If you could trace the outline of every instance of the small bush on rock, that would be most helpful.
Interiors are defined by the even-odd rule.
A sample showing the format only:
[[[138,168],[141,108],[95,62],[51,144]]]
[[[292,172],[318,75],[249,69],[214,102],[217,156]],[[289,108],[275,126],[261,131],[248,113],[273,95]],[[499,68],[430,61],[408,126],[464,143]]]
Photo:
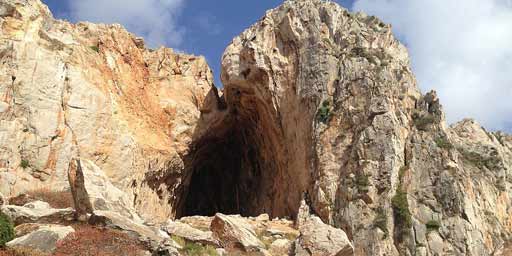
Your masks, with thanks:
[[[409,205],[407,199],[407,192],[405,191],[400,186],[397,190],[396,195],[392,199],[392,203],[393,213],[395,228],[394,235],[394,239],[400,243],[406,241],[410,235],[410,231],[412,227],[412,217],[409,209]]]
[[[441,226],[441,225],[438,221],[432,220],[426,223],[426,227],[428,231],[437,231]]]
[[[318,111],[317,116],[318,121],[319,121],[325,124],[329,121],[331,114],[330,112],[331,110],[329,101],[325,100],[326,101],[323,101],[322,105]]]
[[[7,215],[4,214],[0,212],[0,248],[6,247],[5,246],[5,244],[13,239],[14,239],[14,227],[12,222]]]
[[[440,148],[444,149],[449,150],[453,148],[453,146],[446,138],[442,137],[435,139],[435,141],[437,146]]]
[[[414,118],[414,123],[417,129],[421,131],[427,131],[429,126],[435,122],[436,121],[433,115],[429,114],[425,114],[427,115],[419,116],[419,115]]]
[[[384,210],[382,209],[384,208],[378,208],[377,210],[377,214],[374,220],[373,224],[375,228],[379,228],[380,229],[385,233],[384,236],[384,240],[389,234],[389,232],[387,226],[387,218]]]
[[[184,247],[183,250],[185,253],[185,255],[192,256],[206,256],[204,255],[213,256],[217,256],[218,254],[216,250],[212,247],[208,245],[206,246],[200,245],[202,244],[188,242]]]
[[[30,165],[30,164],[28,160],[24,159],[22,159],[20,165],[23,169],[25,169],[31,166]]]
[[[90,46],[90,50],[91,49],[96,52],[99,53],[99,47],[97,46]]]

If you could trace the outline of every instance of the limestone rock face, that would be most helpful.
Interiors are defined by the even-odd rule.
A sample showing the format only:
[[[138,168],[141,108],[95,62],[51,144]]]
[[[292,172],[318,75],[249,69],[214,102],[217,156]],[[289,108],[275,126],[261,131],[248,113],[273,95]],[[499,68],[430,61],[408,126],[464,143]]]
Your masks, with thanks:
[[[129,193],[130,199],[149,218],[164,220],[175,215],[176,203],[175,190],[179,190],[182,182],[179,174],[183,169],[183,155],[187,152],[204,99],[212,85],[212,74],[204,58],[176,53],[167,48],[147,49],[141,39],[128,32],[119,25],[109,25],[85,23],[72,24],[53,18],[47,7],[38,0],[1,0],[0,5],[0,191],[5,196],[13,196],[32,188],[45,187],[61,190],[67,187],[67,172],[69,161],[78,156],[88,159],[104,170],[113,183]]]
[[[311,213],[316,214],[326,223],[344,230],[353,243],[355,255],[491,255],[500,250],[506,241],[511,239],[511,157],[510,136],[500,133],[490,133],[474,122],[466,120],[451,127],[446,126],[441,104],[434,91],[421,95],[411,70],[407,50],[392,36],[391,27],[376,18],[362,13],[351,13],[332,2],[316,0],[287,1],[275,9],[268,11],[263,18],[232,41],[225,51],[222,61],[222,78],[228,115],[237,127],[252,126],[245,134],[258,138],[252,141],[260,158],[256,168],[263,178],[256,191],[272,191],[256,195],[250,200],[273,216],[292,216],[299,213],[300,200],[305,199],[312,208]]]
[[[88,214],[92,214],[96,211],[112,211],[121,214],[127,218],[141,220],[133,207],[126,193],[114,186],[102,170],[92,162],[84,159],[73,159],[70,164],[68,171],[70,186],[75,204],[75,208],[78,216],[83,216]]]

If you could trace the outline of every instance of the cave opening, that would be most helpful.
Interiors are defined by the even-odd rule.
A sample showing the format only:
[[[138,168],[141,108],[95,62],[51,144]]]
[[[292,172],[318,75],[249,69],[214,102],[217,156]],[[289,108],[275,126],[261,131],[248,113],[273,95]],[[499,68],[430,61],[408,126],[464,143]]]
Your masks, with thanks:
[[[217,213],[250,215],[252,214],[251,203],[254,199],[253,192],[259,188],[261,184],[261,170],[258,165],[256,148],[250,146],[245,136],[238,131],[229,131],[223,137],[209,138],[202,141],[196,154],[202,154],[199,158],[195,160],[191,170],[192,172],[183,210],[183,216],[203,215],[201,216],[212,216]]]
[[[263,213],[267,213],[272,216],[273,203],[275,198],[275,178],[279,171],[278,141],[271,117],[265,110],[260,108],[264,104],[259,104],[251,97],[244,98],[242,92],[236,91],[237,100],[228,102],[229,106],[217,115],[222,116],[222,121],[218,125],[204,124],[208,127],[206,133],[195,140],[192,148],[186,168],[189,174],[185,182],[186,186],[183,193],[183,200],[177,213],[177,217],[192,216],[212,216],[217,213],[232,214],[239,214],[243,216],[256,216]]]

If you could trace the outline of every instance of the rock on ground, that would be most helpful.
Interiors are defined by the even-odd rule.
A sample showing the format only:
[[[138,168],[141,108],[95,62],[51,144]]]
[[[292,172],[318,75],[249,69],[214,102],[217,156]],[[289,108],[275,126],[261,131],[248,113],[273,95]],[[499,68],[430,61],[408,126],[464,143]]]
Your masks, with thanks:
[[[56,248],[58,242],[64,239],[65,237],[74,232],[73,228],[69,226],[51,225],[42,225],[35,230],[23,236],[17,238],[7,243],[6,246],[13,248],[18,247],[35,249],[42,252],[49,253],[53,252]]]
[[[344,256],[351,256],[355,255],[353,246],[344,231],[333,227],[323,223],[319,217],[314,216],[310,216],[302,225],[299,230],[300,234],[295,243],[295,253],[299,256],[325,256],[329,255]]]
[[[217,213],[211,223],[211,228],[214,238],[218,240],[222,246],[222,247],[231,249],[233,248],[242,249],[247,252],[256,252],[265,248],[265,246],[257,237],[255,232],[250,224],[246,222],[243,218],[235,216],[229,216]]]
[[[62,209],[57,209],[51,208],[49,204],[45,202],[39,201],[35,201],[26,204],[23,206],[6,205],[1,207],[1,211],[7,215],[12,220],[15,225],[19,225],[25,223],[45,223],[56,224],[69,222],[74,219],[74,211],[72,208]]]

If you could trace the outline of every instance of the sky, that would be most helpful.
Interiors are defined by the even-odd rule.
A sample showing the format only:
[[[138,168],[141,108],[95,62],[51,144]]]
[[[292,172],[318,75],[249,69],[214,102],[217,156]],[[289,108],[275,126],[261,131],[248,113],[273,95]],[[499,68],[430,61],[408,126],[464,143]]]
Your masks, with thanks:
[[[411,57],[412,65],[422,91],[426,92],[432,89],[437,91],[446,112],[448,122],[452,123],[467,117],[472,117],[489,129],[512,131],[512,0],[336,0],[343,6],[354,11],[362,11],[380,18],[385,22],[392,24],[394,33],[401,42],[407,45]],[[278,6],[283,0],[248,1],[232,0],[218,0],[214,1],[194,0],[42,0],[50,7],[55,17],[68,20],[72,22],[85,21],[108,23],[121,23],[130,31],[145,38],[150,47],[165,46],[188,53],[205,56],[215,74],[217,86],[222,86],[219,81],[221,56],[225,48],[233,38],[261,18],[268,9]]]

